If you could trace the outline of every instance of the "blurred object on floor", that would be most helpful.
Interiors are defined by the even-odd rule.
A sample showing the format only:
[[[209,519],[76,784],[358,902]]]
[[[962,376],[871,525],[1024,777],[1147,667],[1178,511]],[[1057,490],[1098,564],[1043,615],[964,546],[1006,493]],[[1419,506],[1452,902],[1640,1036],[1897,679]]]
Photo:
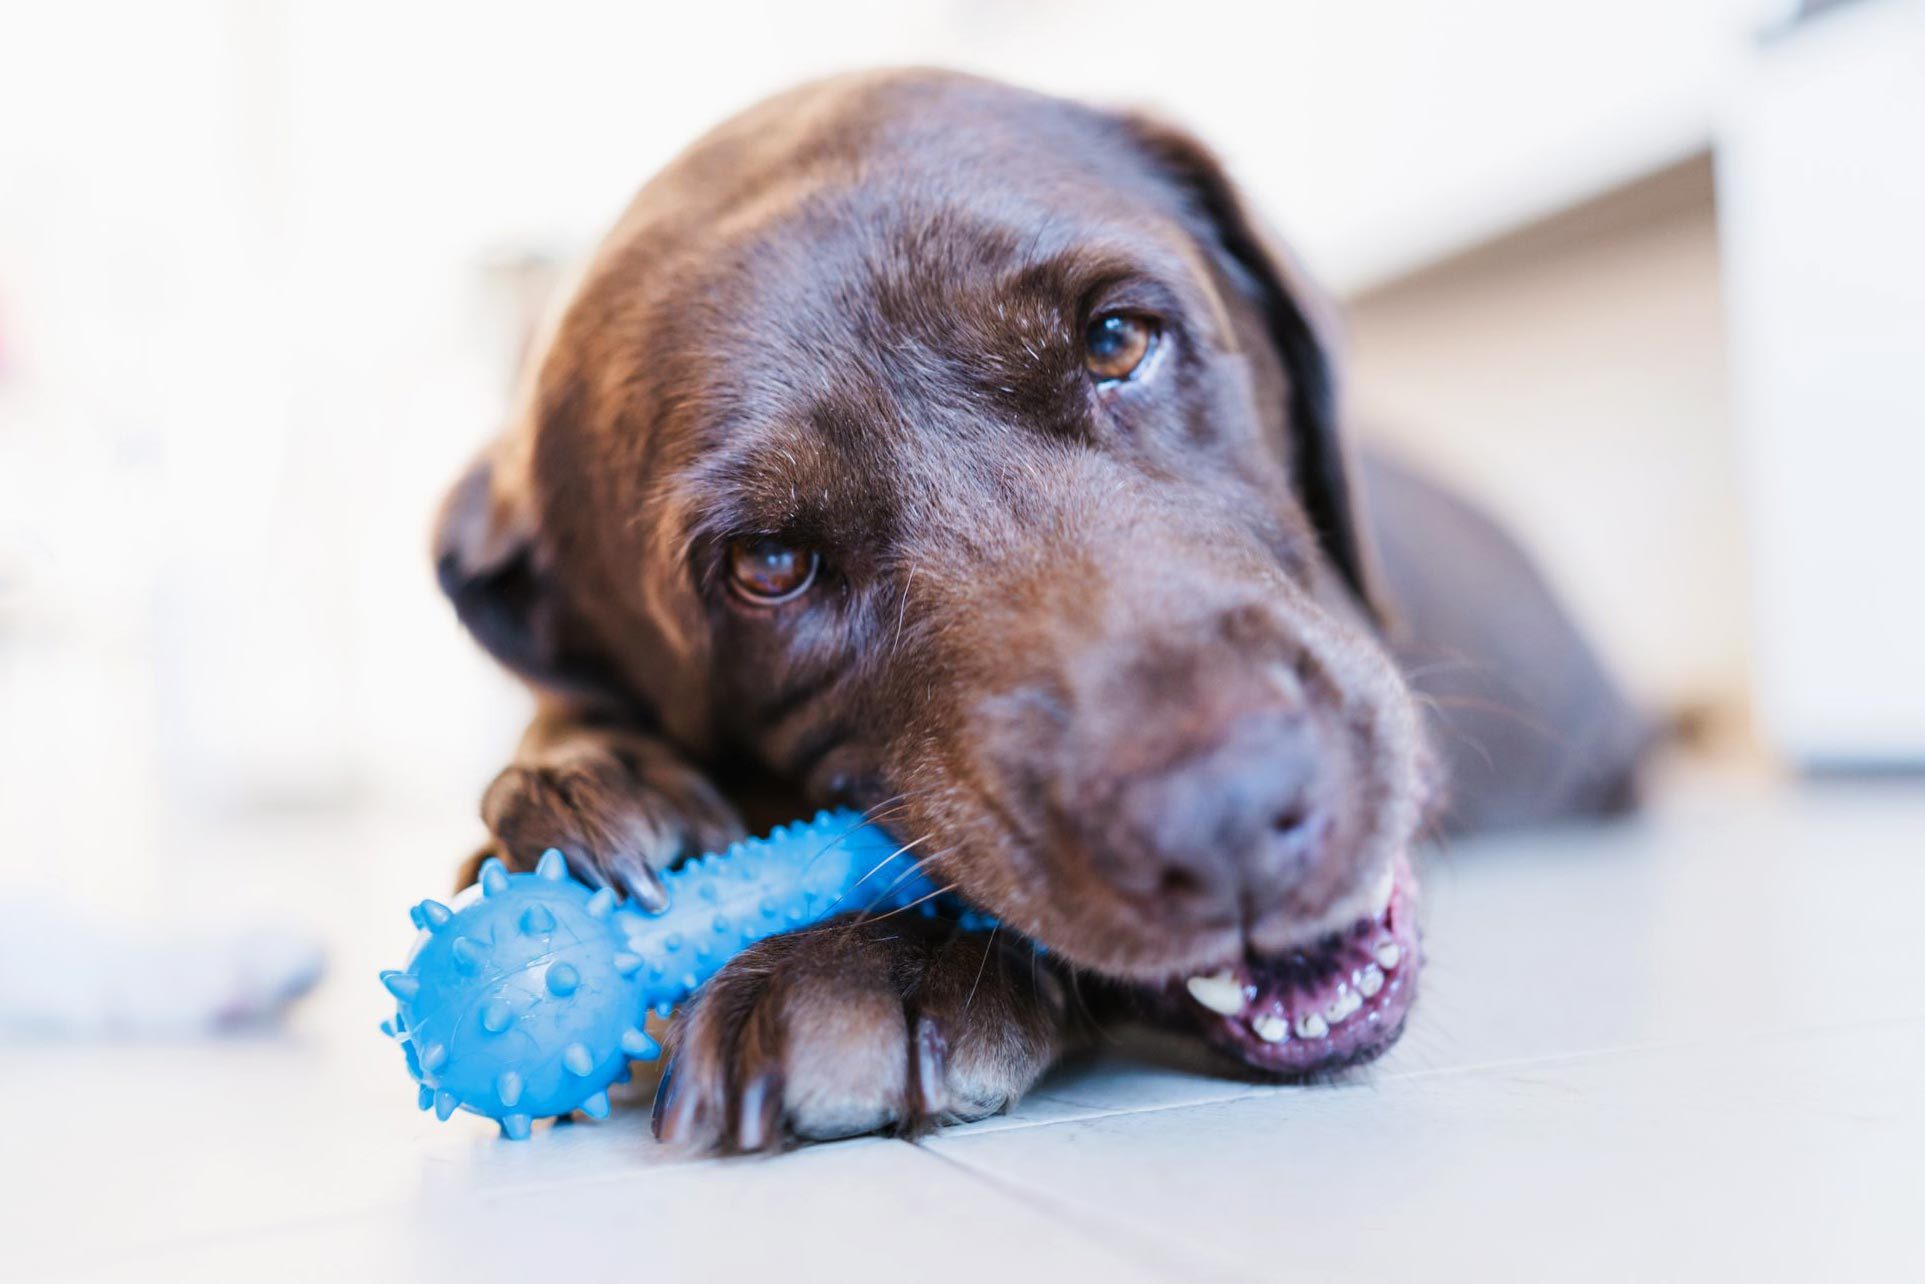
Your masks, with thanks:
[[[320,981],[325,970],[323,949],[306,928],[288,923],[221,925],[153,920],[134,922],[85,909],[58,895],[15,889],[0,895],[0,1039],[43,1037],[177,1037],[231,1033],[272,1022]]]

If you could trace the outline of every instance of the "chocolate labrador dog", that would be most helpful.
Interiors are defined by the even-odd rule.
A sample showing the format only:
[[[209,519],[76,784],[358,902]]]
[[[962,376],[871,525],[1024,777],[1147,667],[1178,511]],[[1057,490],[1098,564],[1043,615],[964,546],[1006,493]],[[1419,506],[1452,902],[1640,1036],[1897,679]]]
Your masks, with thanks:
[[[733,961],[678,1020],[656,1106],[657,1135],[693,1148],[751,1150],[890,1127],[908,1131],[1004,1109],[1098,1022],[1118,1014],[1189,1027],[1257,1074],[1301,1078],[1376,1056],[1396,1039],[1415,996],[1420,958],[1410,848],[1428,822],[1516,823],[1621,806],[1642,739],[1639,725],[1528,564],[1485,520],[1417,477],[1351,462],[1321,307],[1204,147],[1169,126],[948,73],[909,70],[841,78],[788,92],[717,128],[648,182],[605,241],[533,359],[517,418],[445,502],[436,552],[440,582],[476,639],[541,693],[540,716],[481,805],[494,853],[523,868],[553,845],[583,877],[648,901],[661,895],[654,871],[776,821],[836,802],[868,810],[946,887],[1004,925],[989,935],[913,915],[855,916],[767,941]]]

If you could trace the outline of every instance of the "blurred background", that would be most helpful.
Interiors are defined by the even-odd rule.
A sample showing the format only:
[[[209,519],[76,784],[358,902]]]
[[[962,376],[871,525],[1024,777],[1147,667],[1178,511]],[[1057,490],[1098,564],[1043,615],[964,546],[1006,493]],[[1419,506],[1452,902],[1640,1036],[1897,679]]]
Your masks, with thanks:
[[[870,63],[937,62],[1172,115],[1211,139],[1347,312],[1359,428],[1461,483],[1519,528],[1629,684],[1656,712],[1688,714],[1699,746],[1746,771],[1888,769],[1925,763],[1925,607],[1916,560],[1925,547],[1925,379],[1925,51],[1920,4],[1665,0],[1222,4],[1102,0],[524,5],[181,0],[168,4],[6,5],[0,55],[0,875],[47,879],[110,904],[145,902],[166,882],[165,853],[265,822],[282,835],[323,817],[428,817],[442,841],[410,855],[405,882],[440,881],[478,829],[473,807],[519,730],[526,699],[458,633],[428,574],[427,523],[441,489],[499,420],[525,332],[550,290],[652,169],[722,116],[796,79]]]

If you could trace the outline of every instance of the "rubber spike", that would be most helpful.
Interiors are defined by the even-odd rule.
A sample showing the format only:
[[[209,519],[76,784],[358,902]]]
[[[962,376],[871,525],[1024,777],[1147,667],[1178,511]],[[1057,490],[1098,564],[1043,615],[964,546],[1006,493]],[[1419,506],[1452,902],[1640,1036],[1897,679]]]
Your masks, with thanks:
[[[420,901],[418,908],[429,931],[437,931],[448,923],[454,916],[449,907],[431,898]]]
[[[458,969],[464,973],[472,975],[479,970],[485,958],[485,953],[481,947],[471,939],[466,937],[457,937],[451,944],[451,954]]]
[[[630,1028],[621,1034],[620,1043],[622,1051],[631,1058],[642,1060],[653,1060],[661,1053],[660,1045],[640,1028]]]
[[[479,870],[479,883],[485,896],[494,896],[506,891],[510,885],[507,869],[499,858],[491,857],[484,861]]]
[[[580,973],[572,964],[560,962],[551,966],[546,975],[546,988],[557,997],[566,997],[573,994],[580,985]]]
[[[600,918],[607,917],[612,911],[616,903],[616,896],[612,889],[603,887],[592,894],[586,903],[585,910],[591,917]]]
[[[435,1094],[434,1106],[436,1117],[444,1123],[459,1106],[459,1101],[453,1093],[444,1089]]]
[[[553,931],[556,925],[554,916],[547,906],[536,904],[524,910],[518,922],[519,930],[525,935],[540,935]]]
[[[386,970],[379,975],[383,984],[393,996],[399,1000],[406,1001],[415,997],[420,988],[420,979],[396,970]]]
[[[500,1122],[502,1134],[505,1138],[512,1140],[525,1140],[529,1137],[531,1120],[530,1116],[523,1114],[511,1114],[503,1118]]]
[[[425,930],[427,924],[418,904],[409,908],[410,922],[415,928]]]
[[[379,1028],[381,1033],[385,1036],[391,1039],[396,1036],[397,1030],[391,1019],[384,1019],[380,1024]]]
[[[565,857],[558,849],[550,848],[543,852],[538,861],[535,872],[540,877],[549,881],[561,881],[567,877],[567,865]]]
[[[610,1101],[606,1091],[601,1091],[592,1095],[583,1102],[579,1108],[583,1113],[594,1119],[605,1119],[610,1113]]]
[[[520,1074],[512,1070],[505,1070],[497,1077],[495,1085],[498,1098],[503,1107],[511,1109],[519,1102],[523,1089],[523,1082]]]
[[[424,1071],[432,1072],[446,1061],[448,1053],[445,1044],[435,1043],[429,1045],[421,1051],[420,1056],[421,1065]]]
[[[630,976],[640,969],[645,960],[641,956],[627,952],[618,952],[611,958],[611,963],[618,973],[623,976]]]
[[[565,1046],[562,1055],[562,1062],[568,1071],[577,1076],[586,1076],[594,1069],[594,1060],[586,1046],[577,1042]]]
[[[417,1100],[418,1108],[423,1111],[430,1109],[434,1102],[435,1096],[435,1091],[424,1084],[418,1086]]]
[[[515,1014],[508,1004],[499,999],[493,999],[484,1007],[481,1016],[481,1024],[488,1033],[497,1034],[508,1028],[515,1018]]]

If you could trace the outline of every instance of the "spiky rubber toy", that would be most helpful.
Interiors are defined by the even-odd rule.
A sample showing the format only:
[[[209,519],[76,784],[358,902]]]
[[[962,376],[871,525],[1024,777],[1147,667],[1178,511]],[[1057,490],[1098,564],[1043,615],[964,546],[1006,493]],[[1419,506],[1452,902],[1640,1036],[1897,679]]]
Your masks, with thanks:
[[[659,915],[620,903],[609,889],[592,890],[570,876],[560,851],[545,852],[534,873],[512,874],[496,859],[483,863],[478,882],[447,905],[425,899],[410,912],[421,932],[405,968],[380,974],[399,1009],[382,1031],[400,1042],[423,1109],[433,1108],[444,1121],[458,1108],[496,1119],[507,1138],[527,1138],[532,1120],[576,1111],[601,1119],[609,1112],[608,1087],[628,1080],[631,1059],[653,1060],[661,1050],[642,1027],[650,1008],[664,1016],[740,950],[767,936],[852,910],[884,911],[916,905],[933,914],[936,890],[894,840],[852,812],[837,810],[688,862],[663,876],[670,903]]]

